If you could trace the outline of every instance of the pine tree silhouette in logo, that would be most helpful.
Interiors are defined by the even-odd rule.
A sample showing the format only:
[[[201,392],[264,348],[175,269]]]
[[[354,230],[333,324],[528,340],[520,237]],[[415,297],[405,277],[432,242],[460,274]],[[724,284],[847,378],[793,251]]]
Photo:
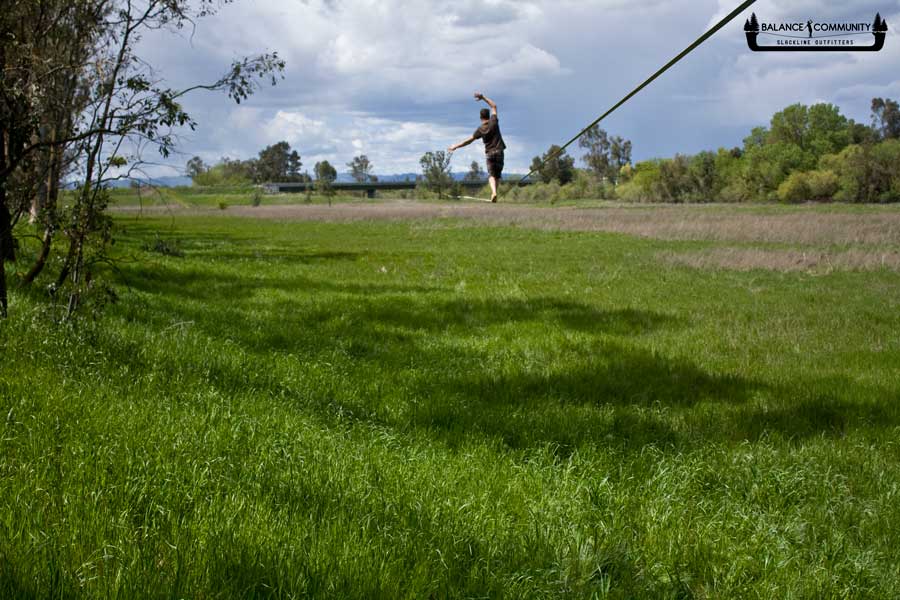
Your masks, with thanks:
[[[750,20],[746,21],[744,30],[747,32],[752,32],[757,33],[761,30],[755,13],[752,13]]]
[[[747,41],[749,48],[754,51],[759,51],[757,40],[760,30],[760,26],[756,14],[752,13],[750,19],[745,22],[745,26],[744,28]]]
[[[873,32],[879,33],[883,33],[887,32],[888,28],[886,21],[881,18],[880,13],[877,13],[875,20],[873,24]]]

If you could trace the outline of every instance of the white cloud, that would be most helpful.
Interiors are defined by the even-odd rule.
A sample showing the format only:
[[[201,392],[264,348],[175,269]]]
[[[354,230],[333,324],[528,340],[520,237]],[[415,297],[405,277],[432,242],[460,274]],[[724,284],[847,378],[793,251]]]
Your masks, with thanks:
[[[418,161],[425,152],[441,150],[468,137],[476,127],[442,125],[424,121],[390,119],[364,113],[309,113],[297,110],[279,110],[270,114],[264,111],[236,108],[218,131],[217,138],[221,147],[234,148],[242,141],[251,151],[231,154],[231,158],[248,158],[265,146],[284,140],[300,153],[307,169],[319,160],[328,160],[340,169],[356,155],[366,154],[380,173],[419,171]],[[454,153],[453,170],[465,170],[472,161],[484,162],[482,142],[477,142]],[[507,162],[509,169],[520,171],[529,160],[522,150],[523,144],[514,136],[505,136],[509,144],[518,147],[508,155]],[[219,155],[200,154],[205,160],[215,160]]]
[[[527,80],[544,76],[550,76],[561,73],[560,61],[551,54],[530,44],[526,44],[518,50],[516,54],[508,60],[486,68],[483,73],[485,79],[497,82],[509,82],[521,80]]]
[[[280,110],[260,128],[263,135],[263,140],[285,140],[296,146],[312,140],[327,140],[329,133],[325,121],[307,117],[302,113]]]
[[[869,102],[873,96],[897,96],[900,89],[900,36],[890,31],[884,50],[877,53],[751,53],[738,56],[730,72],[721,74],[716,83],[722,91],[722,101],[717,104],[717,113],[721,119],[729,117],[747,125],[765,123],[773,113],[792,103],[828,102],[838,104],[844,112],[864,122],[868,121]],[[860,15],[855,8],[834,17],[844,19],[853,14]],[[887,21],[900,23],[900,13],[886,15]],[[780,18],[789,18],[805,14],[802,8]],[[873,17],[875,9],[860,14]]]
[[[507,165],[518,170],[553,143],[562,142],[601,113],[735,6],[738,0],[653,0],[636,5],[628,0],[460,0],[456,2],[385,0],[240,0],[223,8],[216,18],[201,21],[192,40],[149,35],[143,54],[177,85],[214,80],[234,57],[276,49],[288,62],[285,82],[262,90],[241,107],[230,106],[224,96],[194,95],[185,104],[201,125],[185,142],[184,152],[204,156],[253,156],[265,145],[286,139],[308,160],[327,158],[342,167],[354,154],[367,153],[379,172],[418,170],[418,159],[424,151],[440,149],[469,135],[477,124],[477,107],[470,94],[478,88],[500,102],[502,128],[508,145]],[[859,120],[866,120],[872,95],[900,96],[900,40],[894,30],[900,26],[900,3],[896,0],[861,0],[851,3],[828,0],[760,0],[751,9],[767,19],[872,17],[878,9],[892,27],[884,51],[871,54],[769,54],[749,52],[743,34],[743,15],[614,114],[602,127],[633,140],[636,159],[738,144],[753,125],[765,124],[773,112],[795,102],[831,101]],[[457,162],[483,159],[476,143],[453,159]]]

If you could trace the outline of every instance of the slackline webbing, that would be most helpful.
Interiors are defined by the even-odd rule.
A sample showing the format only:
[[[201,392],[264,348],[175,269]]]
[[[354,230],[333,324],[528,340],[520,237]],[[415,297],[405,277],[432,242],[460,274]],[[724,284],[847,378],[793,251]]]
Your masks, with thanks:
[[[755,2],[757,0],[746,0],[740,5],[711,28],[675,57],[617,103],[564,144],[561,148],[553,154],[541,160],[539,166],[534,168],[517,183],[521,184],[538,170],[546,162],[558,156],[569,146],[594,126],[600,122],[647,86],[735,18]],[[502,189],[497,194],[502,197]]]

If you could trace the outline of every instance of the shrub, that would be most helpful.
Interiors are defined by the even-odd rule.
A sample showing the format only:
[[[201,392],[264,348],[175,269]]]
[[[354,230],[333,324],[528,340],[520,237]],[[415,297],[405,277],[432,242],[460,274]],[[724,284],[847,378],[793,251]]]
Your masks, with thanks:
[[[620,184],[616,189],[616,194],[619,199],[626,202],[640,202],[645,201],[644,193],[640,185],[634,181],[630,181]]]
[[[561,187],[555,180],[548,183],[538,184],[534,184],[524,189],[526,200],[534,202],[546,202],[555,203],[558,199],[559,194]]]
[[[839,178],[834,172],[827,170],[817,170],[806,173],[806,180],[810,195],[810,199],[820,201],[832,201],[840,186]]]
[[[783,182],[779,186],[777,190],[778,197],[782,202],[791,203],[797,203],[807,201],[810,197],[810,190],[807,181],[806,174],[802,172],[794,172]]]
[[[659,166],[659,174],[655,188],[656,196],[662,200],[677,203],[691,200],[691,194],[695,186],[692,180],[690,170],[690,159],[687,155],[676,154],[674,158],[660,161]]]
[[[874,200],[881,202],[895,202],[900,201],[900,139],[888,139],[872,147]]]
[[[744,180],[736,175],[733,180],[727,182],[718,193],[716,197],[717,201],[730,203],[747,202],[750,198],[750,193]]]
[[[218,204],[218,208],[221,210],[223,210],[227,209],[228,205],[226,202],[222,201],[221,200]]]
[[[824,156],[820,164],[821,168],[834,172],[839,179],[839,189],[835,195],[836,200],[848,202],[891,202],[900,201],[900,140],[891,139],[874,145],[850,145],[839,153]]]
[[[833,200],[840,187],[840,180],[834,172],[827,170],[818,170],[805,172],[794,172],[780,185],[777,191],[778,199],[783,202],[794,203],[808,201],[829,201]]]
[[[210,187],[235,186],[245,186],[250,184],[252,180],[249,167],[244,164],[248,161],[229,161],[212,167],[208,170],[193,177],[193,182],[195,186]]]
[[[641,162],[636,164],[633,178],[629,184],[635,189],[622,189],[620,186],[619,193],[620,197],[630,197],[637,201],[644,202],[649,202],[660,199],[657,194],[657,187],[660,180],[660,161],[655,160]]]

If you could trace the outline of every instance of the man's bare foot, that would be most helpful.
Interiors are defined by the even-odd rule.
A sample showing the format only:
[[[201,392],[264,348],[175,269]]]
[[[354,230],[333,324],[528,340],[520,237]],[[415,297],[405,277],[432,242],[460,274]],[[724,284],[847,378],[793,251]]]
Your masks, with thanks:
[[[497,195],[495,194],[494,193],[491,197],[491,202],[493,203],[497,203]]]

